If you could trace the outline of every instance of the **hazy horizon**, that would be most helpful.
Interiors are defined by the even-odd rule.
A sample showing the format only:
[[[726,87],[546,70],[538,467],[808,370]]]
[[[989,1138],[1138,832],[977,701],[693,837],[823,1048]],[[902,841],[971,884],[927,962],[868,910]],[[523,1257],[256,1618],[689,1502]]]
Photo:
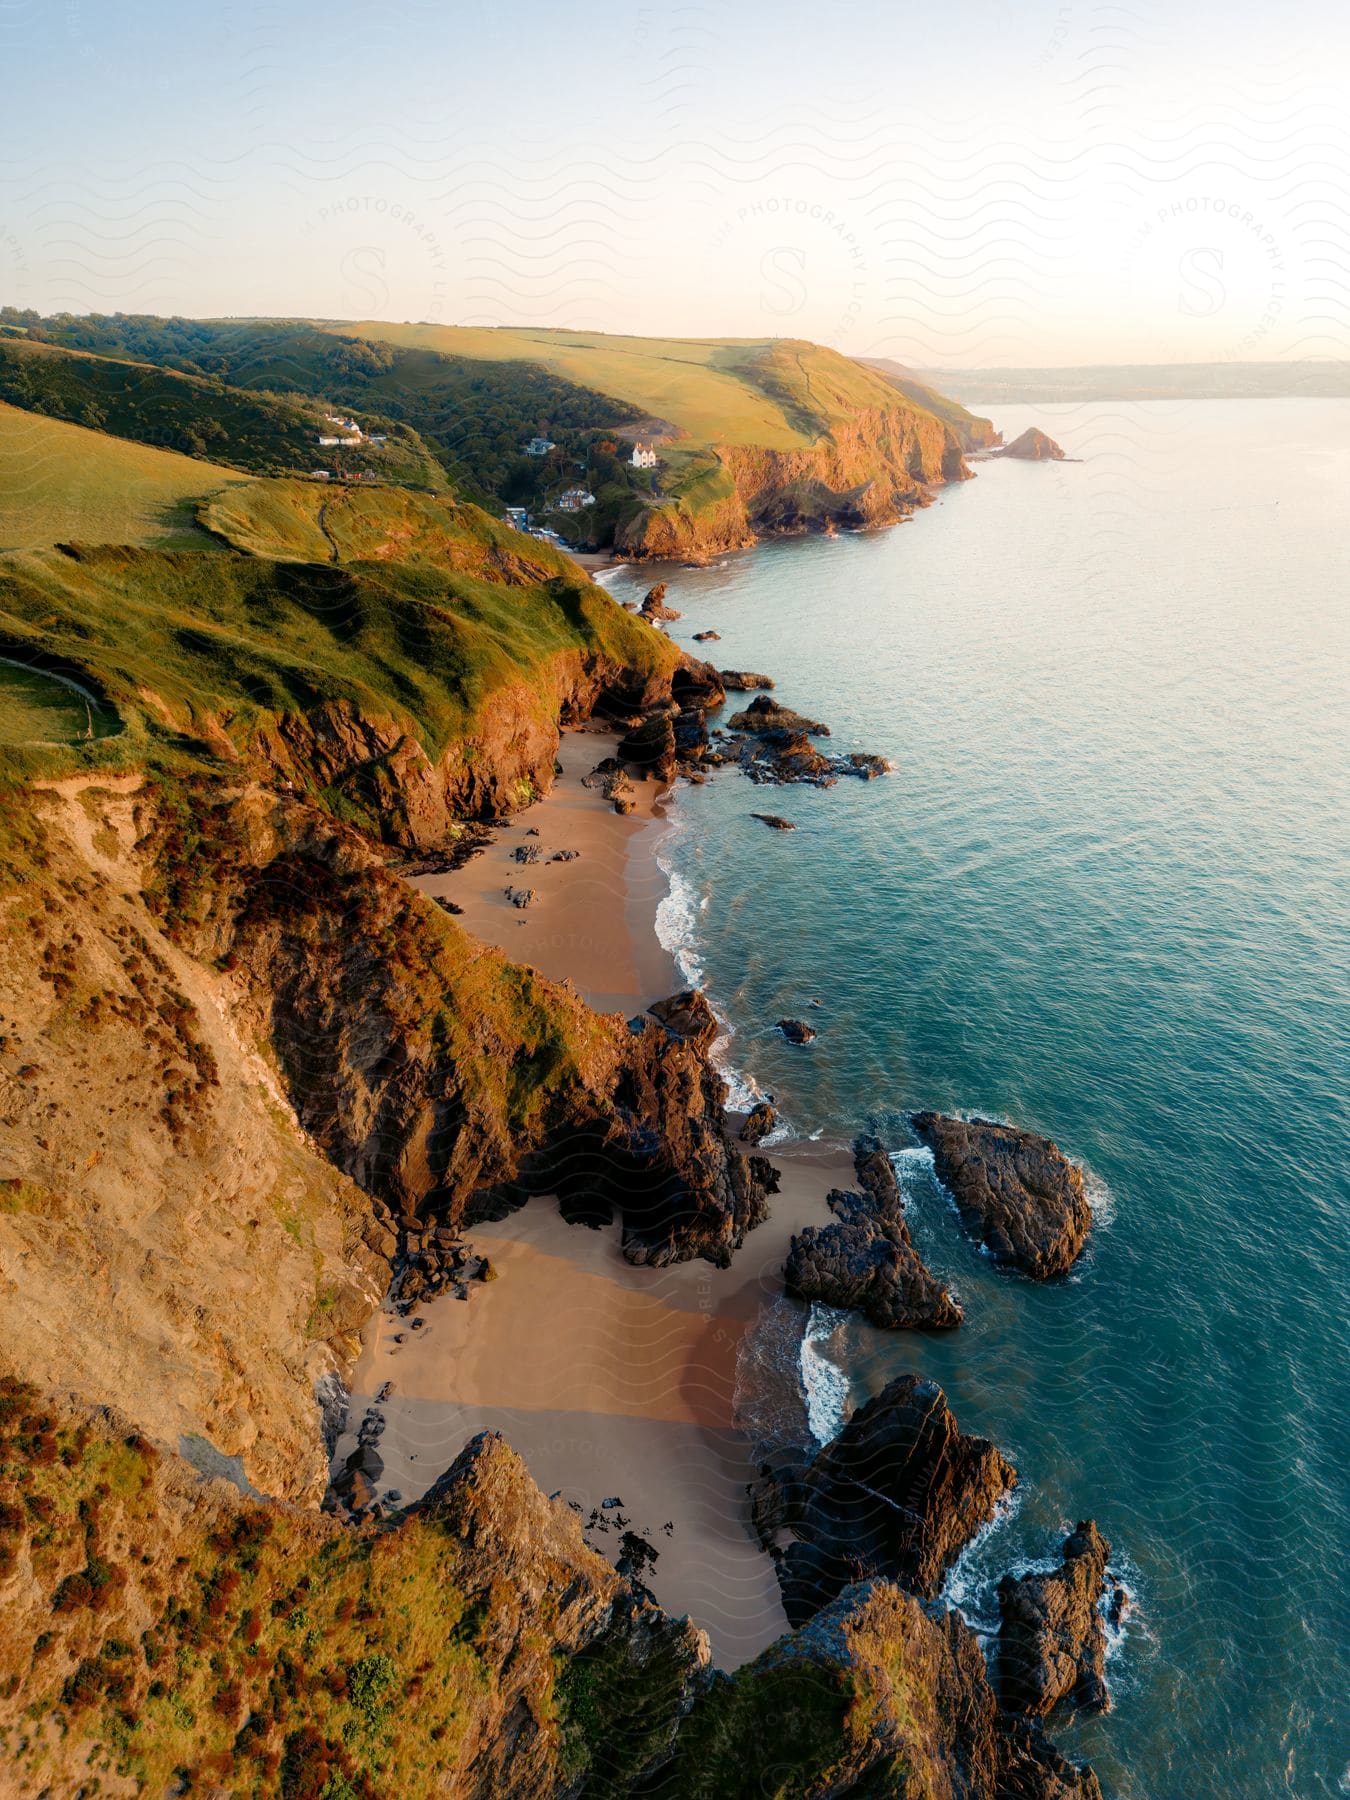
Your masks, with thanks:
[[[581,329],[647,336],[794,336],[928,370],[1340,359],[1350,339],[1350,150],[1341,101],[1350,64],[1350,26],[1329,8],[1304,5],[1276,21],[1252,4],[1173,17],[1151,8],[1038,3],[1013,18],[983,3],[933,18],[854,3],[819,12],[755,0],[728,18],[703,6],[547,8],[528,0],[499,22],[399,0],[374,14],[349,4],[227,5],[188,17],[155,0],[43,9],[23,0],[0,13],[0,39],[17,82],[4,135],[0,289],[7,304],[49,310],[342,317]]]

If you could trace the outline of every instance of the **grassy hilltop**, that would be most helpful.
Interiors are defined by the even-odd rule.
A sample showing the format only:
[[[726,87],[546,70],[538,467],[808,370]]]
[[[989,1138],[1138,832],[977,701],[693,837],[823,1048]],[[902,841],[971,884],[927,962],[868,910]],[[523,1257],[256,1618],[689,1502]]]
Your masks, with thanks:
[[[249,478],[221,464],[110,437],[94,430],[0,403],[0,552],[35,548],[71,538],[154,546],[211,548],[195,520],[195,501],[229,484],[246,484]]]
[[[11,327],[90,356],[156,366],[233,394],[255,393],[273,403],[301,395],[394,421],[429,447],[457,492],[486,504],[524,505],[571,540],[649,556],[702,557],[781,531],[888,522],[926,500],[932,485],[963,475],[962,452],[991,441],[989,424],[904,373],[864,364],[818,345],[791,339],[653,339],[577,331],[279,319],[190,320],[118,315],[87,318],[12,314]],[[630,447],[638,438],[654,442],[662,462],[655,473],[631,468]],[[597,500],[579,513],[560,510],[557,500],[570,484],[587,487]],[[554,446],[540,457],[525,453],[535,436]]]

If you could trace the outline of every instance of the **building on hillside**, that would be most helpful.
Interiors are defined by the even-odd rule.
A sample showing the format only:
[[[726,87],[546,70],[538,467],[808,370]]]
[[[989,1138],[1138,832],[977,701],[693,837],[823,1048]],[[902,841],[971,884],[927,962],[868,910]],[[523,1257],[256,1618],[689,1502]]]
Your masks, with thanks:
[[[311,478],[325,481],[331,479],[331,471],[320,468],[311,471]]]
[[[643,469],[653,469],[658,466],[659,458],[654,450],[639,442],[635,444],[631,458],[631,466]]]
[[[370,445],[382,447],[386,445],[388,441],[387,434],[370,433],[366,435],[366,440]]]
[[[596,503],[596,496],[587,489],[578,486],[564,490],[558,498],[557,505],[560,510],[576,512],[592,506]]]
[[[331,436],[320,436],[318,442],[321,447],[345,446],[350,447],[360,446],[362,438],[358,430],[357,435]]]
[[[542,436],[534,436],[524,448],[524,454],[537,457],[545,456],[556,447],[552,441]]]
[[[526,532],[529,528],[529,515],[526,508],[514,506],[509,506],[505,509],[504,522],[518,530]]]

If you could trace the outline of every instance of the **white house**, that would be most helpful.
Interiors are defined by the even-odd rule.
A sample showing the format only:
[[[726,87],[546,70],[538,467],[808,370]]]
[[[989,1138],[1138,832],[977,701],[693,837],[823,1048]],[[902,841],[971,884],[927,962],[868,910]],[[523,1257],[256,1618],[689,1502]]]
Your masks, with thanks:
[[[524,454],[537,457],[547,455],[555,446],[553,442],[542,436],[535,436],[524,448]]]
[[[331,472],[326,469],[315,469],[311,471],[311,478],[325,481],[331,479]]]
[[[659,459],[654,450],[639,442],[635,444],[630,461],[632,467],[645,469],[652,469],[658,467]]]
[[[363,440],[359,432],[354,436],[349,435],[343,436],[320,436],[318,441],[321,447],[342,446],[359,446]]]

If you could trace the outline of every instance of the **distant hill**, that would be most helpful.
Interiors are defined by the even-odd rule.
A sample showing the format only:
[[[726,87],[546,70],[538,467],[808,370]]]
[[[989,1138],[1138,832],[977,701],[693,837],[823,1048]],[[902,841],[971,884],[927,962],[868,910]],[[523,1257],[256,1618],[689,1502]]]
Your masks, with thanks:
[[[107,436],[103,433],[0,403],[0,551],[35,548],[66,540],[209,549],[211,540],[195,524],[195,501],[227,485],[246,486],[249,480],[235,469]]]
[[[431,448],[459,494],[488,505],[521,505],[576,541],[640,556],[703,559],[755,541],[765,533],[886,524],[930,500],[932,487],[967,474],[962,454],[996,440],[990,424],[896,365],[869,366],[828,348],[793,339],[653,339],[574,331],[276,319],[196,320],[117,315],[39,317],[4,308],[0,323],[29,333],[28,344],[0,338],[0,355],[47,381],[38,403],[76,418],[82,403],[106,414],[101,395],[117,390],[123,409],[103,427],[134,436],[154,404],[170,407],[194,450],[222,407],[243,419],[253,395],[285,457],[244,464],[271,473],[299,472],[292,427],[303,434],[305,399],[394,420]],[[656,468],[633,466],[632,445],[644,440],[657,452]],[[568,486],[595,496],[569,513],[557,504]],[[239,448],[242,431],[222,434]]]
[[[1335,361],[1241,362],[1141,365],[1102,365],[1045,369],[1019,368],[944,370],[917,375],[916,380],[939,385],[944,392],[966,402],[985,405],[1114,400],[1267,398],[1341,398],[1350,396],[1350,363]]]

